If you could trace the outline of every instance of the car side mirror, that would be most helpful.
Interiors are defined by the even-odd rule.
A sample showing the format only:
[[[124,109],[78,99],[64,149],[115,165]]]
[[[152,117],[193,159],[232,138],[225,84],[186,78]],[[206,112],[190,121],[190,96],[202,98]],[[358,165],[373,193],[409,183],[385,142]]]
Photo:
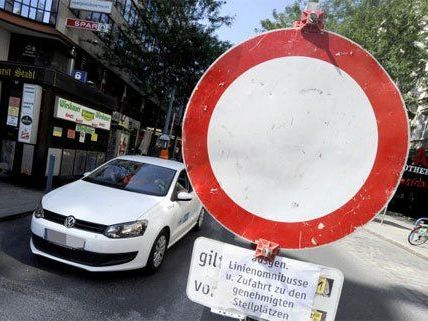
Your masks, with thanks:
[[[193,197],[190,193],[183,191],[182,191],[177,194],[176,199],[178,201],[190,201],[194,198]]]

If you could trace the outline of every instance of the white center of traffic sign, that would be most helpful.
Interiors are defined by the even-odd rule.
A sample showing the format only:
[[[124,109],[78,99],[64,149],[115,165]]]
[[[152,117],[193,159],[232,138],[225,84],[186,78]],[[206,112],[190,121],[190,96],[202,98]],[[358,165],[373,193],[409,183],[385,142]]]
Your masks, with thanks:
[[[251,213],[266,219],[283,222],[299,222],[319,218],[341,207],[359,191],[369,175],[376,157],[378,137],[376,118],[369,100],[357,82],[341,69],[322,60],[306,57],[291,57],[273,59],[255,66],[241,75],[228,87],[215,106],[208,129],[208,150],[210,162],[215,176],[222,188],[234,202]]]

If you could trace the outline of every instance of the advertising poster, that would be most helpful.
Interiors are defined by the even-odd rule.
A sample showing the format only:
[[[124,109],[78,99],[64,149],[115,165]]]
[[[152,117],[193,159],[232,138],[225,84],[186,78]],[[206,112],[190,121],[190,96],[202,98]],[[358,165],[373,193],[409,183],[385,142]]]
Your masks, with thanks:
[[[75,130],[69,129],[67,131],[67,138],[70,139],[75,139],[76,136],[75,135],[76,131],[75,133]]]
[[[79,132],[79,141],[80,143],[84,143],[85,142],[85,138],[86,134],[85,132]]]
[[[117,149],[116,156],[120,156],[125,155],[128,151],[129,139],[129,135],[124,132],[120,131],[117,131],[118,138],[117,143]]]
[[[41,101],[42,93],[42,87],[32,84],[24,84],[20,118],[19,123],[18,141],[23,143],[36,144]]]
[[[53,130],[53,136],[58,137],[62,137],[62,127],[54,127]]]
[[[19,114],[20,105],[21,99],[17,97],[10,97],[9,100],[7,118],[7,125],[16,127],[18,126]]]

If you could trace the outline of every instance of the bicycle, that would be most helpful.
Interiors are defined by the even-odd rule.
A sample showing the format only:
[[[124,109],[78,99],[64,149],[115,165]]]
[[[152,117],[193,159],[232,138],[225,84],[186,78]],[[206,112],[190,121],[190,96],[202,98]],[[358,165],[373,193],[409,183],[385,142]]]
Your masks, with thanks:
[[[428,218],[421,218],[416,221],[415,226],[408,236],[408,242],[412,245],[420,245],[424,243],[428,240],[428,224],[425,224],[425,222],[428,222]]]

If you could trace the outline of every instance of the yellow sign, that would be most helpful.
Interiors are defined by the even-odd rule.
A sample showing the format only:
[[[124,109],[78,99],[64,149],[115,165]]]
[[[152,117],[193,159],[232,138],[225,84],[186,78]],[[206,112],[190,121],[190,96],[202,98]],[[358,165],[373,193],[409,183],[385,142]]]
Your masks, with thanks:
[[[326,317],[326,313],[322,311],[314,310],[312,310],[311,315],[311,321],[325,321]]]
[[[23,69],[19,68],[14,69],[10,68],[0,68],[0,76],[5,76],[19,78],[34,80],[36,79],[36,77],[35,70]]]
[[[58,137],[62,137],[62,128],[60,127],[54,127],[53,132],[53,136]]]
[[[0,68],[0,76],[11,76],[12,72],[12,69],[10,68]]]
[[[33,79],[34,81],[35,77],[35,71],[20,69],[21,68],[17,68],[15,71],[14,76],[17,78]]]
[[[91,134],[91,141],[96,142],[98,137],[98,133],[97,135],[95,132]]]
[[[330,280],[324,277],[320,277],[320,279],[319,279],[316,291],[316,294],[324,296],[330,296],[331,294],[332,280]],[[331,281],[331,285],[330,283]]]
[[[8,116],[18,117],[19,113],[19,107],[13,106],[8,106]]]
[[[92,121],[94,119],[95,115],[95,114],[86,110],[82,109],[81,113],[83,118],[87,121]]]

